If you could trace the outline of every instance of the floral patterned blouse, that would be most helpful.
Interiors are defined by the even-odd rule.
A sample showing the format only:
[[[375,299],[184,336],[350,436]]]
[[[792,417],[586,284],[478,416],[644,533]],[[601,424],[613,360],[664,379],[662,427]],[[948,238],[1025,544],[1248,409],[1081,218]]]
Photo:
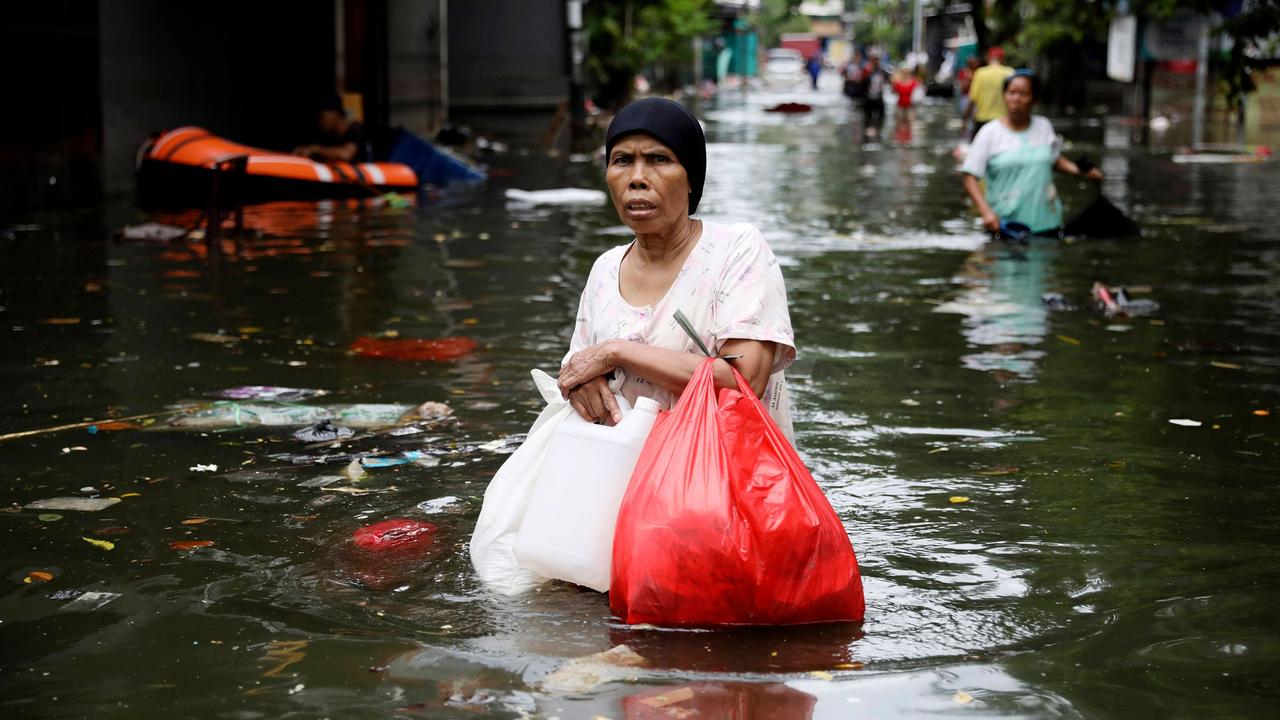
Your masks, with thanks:
[[[718,354],[724,342],[733,338],[776,342],[772,370],[762,400],[775,422],[794,444],[791,408],[784,372],[795,360],[796,352],[783,279],[778,261],[757,228],[747,223],[724,225],[703,220],[701,235],[666,295],[656,305],[634,307],[622,297],[619,287],[619,264],[635,242],[609,249],[596,260],[581,297],[574,333],[565,362],[576,352],[607,340],[618,339],[699,354],[699,348],[674,320],[675,311],[684,310],[705,345]],[[618,371],[610,386],[633,404],[638,396],[654,398],[666,410],[673,406],[678,396],[642,377]]]

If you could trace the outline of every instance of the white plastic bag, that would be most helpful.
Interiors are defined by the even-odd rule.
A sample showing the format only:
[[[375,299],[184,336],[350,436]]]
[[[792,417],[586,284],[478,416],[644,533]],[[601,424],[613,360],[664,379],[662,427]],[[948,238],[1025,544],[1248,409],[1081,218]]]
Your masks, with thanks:
[[[547,405],[532,426],[524,442],[501,466],[486,489],[481,511],[470,544],[471,560],[480,579],[495,592],[508,595],[520,594],[542,583],[546,579],[520,566],[514,554],[513,544],[528,506],[539,470],[548,450],[553,432],[574,411],[569,402],[561,397],[556,379],[536,368],[531,373],[538,390]]]

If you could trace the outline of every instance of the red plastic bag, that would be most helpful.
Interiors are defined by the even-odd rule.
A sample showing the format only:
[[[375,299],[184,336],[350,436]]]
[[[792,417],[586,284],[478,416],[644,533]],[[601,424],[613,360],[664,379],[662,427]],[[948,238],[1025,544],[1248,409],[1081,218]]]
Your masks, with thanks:
[[[395,550],[420,546],[433,541],[436,528],[435,524],[409,519],[397,518],[383,521],[359,528],[351,535],[355,546],[372,550]]]
[[[853,548],[838,516],[794,450],[736,368],[738,389],[715,389],[711,360],[707,360],[694,374],[674,409],[660,415],[641,453],[618,516],[613,549],[610,605],[613,613],[627,623],[701,627],[719,625],[774,625],[863,620],[865,606],[861,581]]]

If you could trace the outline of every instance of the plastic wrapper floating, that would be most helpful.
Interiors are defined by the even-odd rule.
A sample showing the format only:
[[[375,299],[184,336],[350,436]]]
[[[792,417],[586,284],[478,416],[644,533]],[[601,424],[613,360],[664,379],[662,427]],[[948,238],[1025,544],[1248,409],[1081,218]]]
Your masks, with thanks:
[[[340,427],[365,429],[392,426],[404,420],[421,419],[416,405],[372,403],[317,405],[307,405],[267,402],[243,402],[225,401],[177,415],[168,422],[164,427],[195,430],[255,426],[278,426],[283,427],[314,426],[325,420]]]
[[[244,386],[222,390],[212,394],[216,397],[232,400],[249,400],[283,402],[297,402],[328,394],[328,391],[319,389],[296,388],[273,386],[258,386]]]
[[[596,189],[568,188],[527,191],[518,189],[509,189],[505,191],[505,198],[514,203],[529,205],[596,205],[604,203],[607,199],[606,193]]]
[[[28,510],[56,510],[69,511],[96,512],[121,502],[120,498],[114,497],[93,498],[75,497],[54,497],[30,502],[23,507]]]

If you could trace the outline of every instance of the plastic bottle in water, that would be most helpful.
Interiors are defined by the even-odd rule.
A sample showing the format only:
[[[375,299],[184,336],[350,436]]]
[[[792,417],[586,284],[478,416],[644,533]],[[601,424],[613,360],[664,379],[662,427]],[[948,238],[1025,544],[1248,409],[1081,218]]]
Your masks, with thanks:
[[[622,500],[646,439],[657,417],[658,403],[650,398],[639,398],[632,410],[620,396],[616,396],[624,418],[614,427],[593,424],[573,413],[554,431],[529,504],[514,544],[515,557],[525,568],[546,577],[564,580],[603,592],[609,589],[614,527]]]

